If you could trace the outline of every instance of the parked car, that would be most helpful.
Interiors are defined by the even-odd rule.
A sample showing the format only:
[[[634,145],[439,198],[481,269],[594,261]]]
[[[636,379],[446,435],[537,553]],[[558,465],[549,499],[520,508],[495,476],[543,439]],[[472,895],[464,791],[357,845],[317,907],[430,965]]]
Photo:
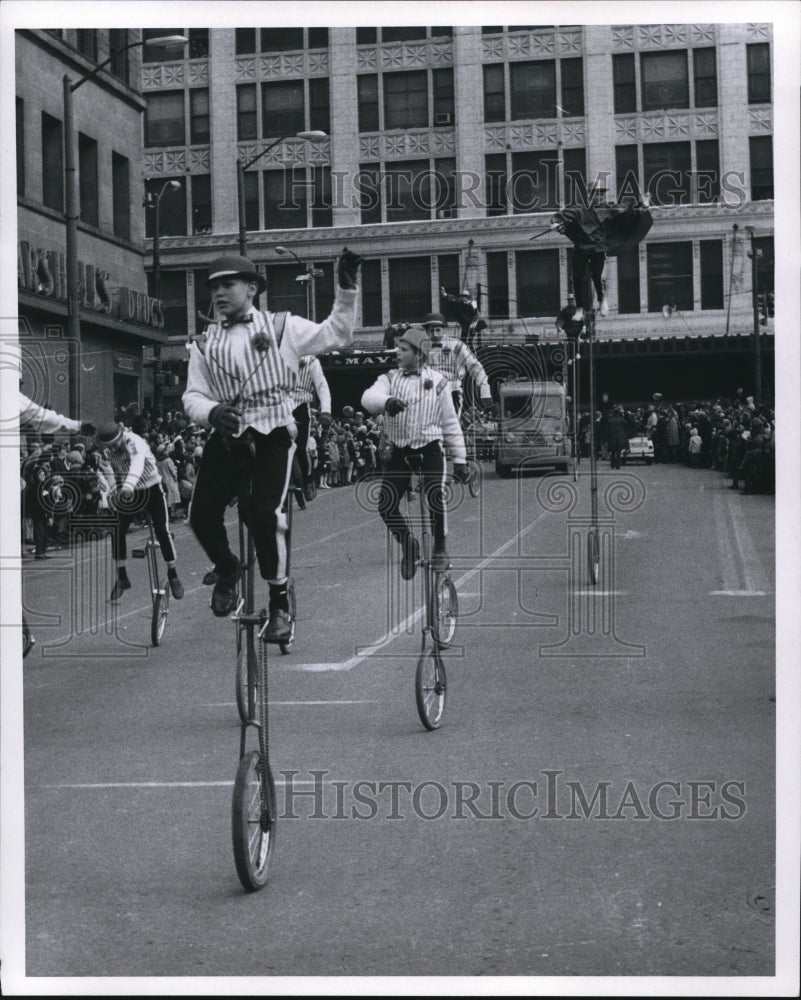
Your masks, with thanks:
[[[628,462],[640,461],[644,461],[646,465],[651,465],[654,459],[654,451],[653,442],[646,436],[636,436],[629,439],[628,447],[621,451],[621,464],[624,465]]]

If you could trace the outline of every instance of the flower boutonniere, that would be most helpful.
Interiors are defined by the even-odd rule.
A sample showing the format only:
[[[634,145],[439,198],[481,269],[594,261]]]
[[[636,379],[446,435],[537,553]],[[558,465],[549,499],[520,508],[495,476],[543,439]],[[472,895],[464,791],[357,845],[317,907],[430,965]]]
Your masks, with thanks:
[[[433,387],[433,381],[429,378],[424,381],[423,386],[424,390],[428,391],[432,389]]]
[[[263,331],[256,331],[251,338],[251,343],[256,350],[262,352],[266,352],[270,345],[270,340],[268,334]]]
[[[190,343],[194,343],[201,353],[205,355],[205,351],[208,338],[206,332],[195,334],[190,337]]]

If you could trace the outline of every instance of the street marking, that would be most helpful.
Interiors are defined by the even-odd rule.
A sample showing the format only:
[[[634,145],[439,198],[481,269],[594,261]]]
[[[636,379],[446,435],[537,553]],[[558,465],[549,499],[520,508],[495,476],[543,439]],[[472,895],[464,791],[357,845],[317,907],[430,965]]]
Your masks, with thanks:
[[[278,701],[270,699],[270,705],[297,706],[344,705],[379,704],[378,700],[310,700]],[[319,667],[327,670],[332,668],[332,664],[304,664],[297,667],[304,669]],[[225,702],[223,703],[207,703],[206,707],[223,707],[227,708],[235,705],[235,702]]]
[[[764,596],[770,589],[770,582],[757,551],[751,534],[745,523],[741,506],[733,496],[718,491],[713,495],[714,523],[719,555],[722,567],[722,589],[710,593],[734,596]]]
[[[594,589],[576,590],[572,592],[576,595],[583,596],[590,596],[594,595],[601,596],[628,596],[628,592],[615,590],[603,590],[592,588]]]
[[[709,592],[711,596],[731,596],[744,597],[767,596],[767,592],[760,590],[717,590]]]
[[[230,787],[234,785],[234,780],[218,781],[132,782],[76,783],[45,784],[39,787],[50,789],[81,790],[125,789],[157,789]],[[318,783],[314,780],[292,780],[289,784],[293,787],[306,785],[314,787]],[[283,779],[276,779],[273,783],[277,786],[284,786],[288,783]],[[323,784],[332,783],[329,781],[323,781]]]
[[[734,530],[734,535],[743,567],[745,589],[755,591],[764,591],[768,589],[769,582],[756,548],[751,533],[744,521],[742,505],[736,502],[732,494],[726,494],[727,500]]]

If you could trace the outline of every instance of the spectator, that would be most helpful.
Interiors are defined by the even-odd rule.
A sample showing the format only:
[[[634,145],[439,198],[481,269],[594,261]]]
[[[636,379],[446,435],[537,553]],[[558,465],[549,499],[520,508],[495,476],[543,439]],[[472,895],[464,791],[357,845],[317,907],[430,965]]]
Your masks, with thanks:
[[[607,428],[608,454],[611,468],[617,469],[621,468],[621,454],[628,444],[628,436],[626,432],[624,418],[624,408],[617,404],[613,409],[608,419]]]

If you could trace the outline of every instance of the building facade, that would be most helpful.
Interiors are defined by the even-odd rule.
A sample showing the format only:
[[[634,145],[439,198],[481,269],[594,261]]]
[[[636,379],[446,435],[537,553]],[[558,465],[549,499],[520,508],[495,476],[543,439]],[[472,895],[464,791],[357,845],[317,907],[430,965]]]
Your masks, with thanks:
[[[19,326],[23,389],[31,397],[69,415],[97,420],[111,418],[118,406],[141,405],[144,355],[151,345],[166,340],[161,304],[148,295],[144,258],[144,237],[142,121],[145,104],[140,92],[140,34],[124,30],[19,30],[16,35],[16,165],[17,169]],[[71,91],[75,160],[78,178],[77,247],[78,288],[71,288],[66,229],[67,185],[65,76],[71,86],[87,78]],[[78,312],[79,336],[75,335],[67,318],[71,297]],[[104,69],[93,72],[116,52]]]

